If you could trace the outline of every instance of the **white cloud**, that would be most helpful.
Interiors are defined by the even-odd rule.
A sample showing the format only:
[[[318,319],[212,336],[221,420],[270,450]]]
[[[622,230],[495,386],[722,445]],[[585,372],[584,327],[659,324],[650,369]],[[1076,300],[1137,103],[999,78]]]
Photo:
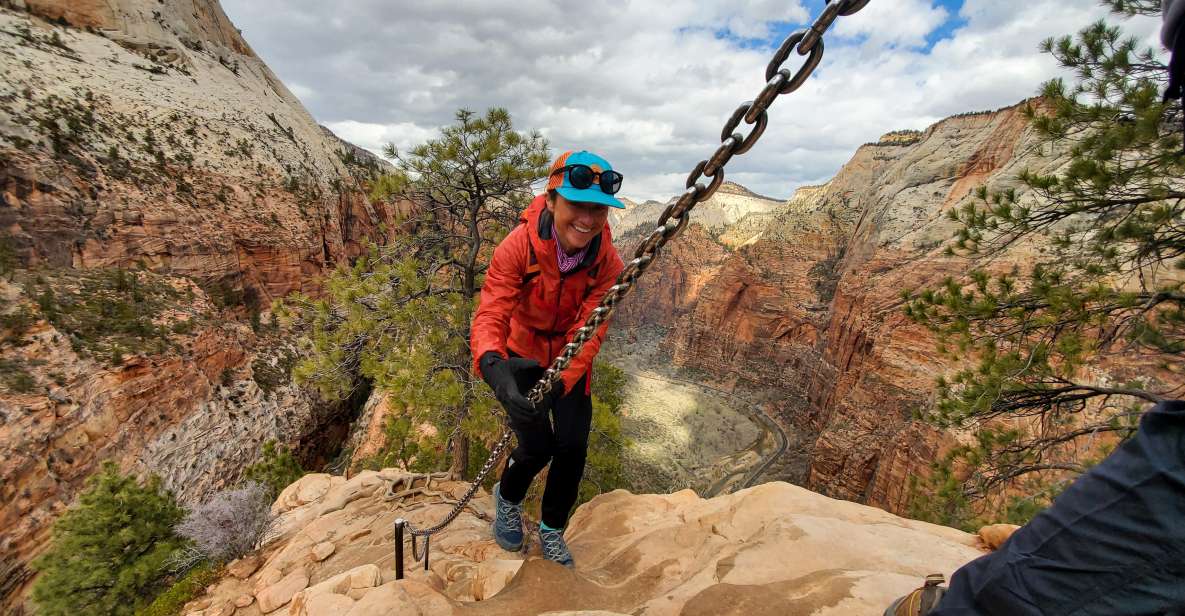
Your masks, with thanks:
[[[314,0],[223,0],[224,8],[252,45],[321,121],[347,140],[376,151],[389,140],[404,148],[432,137],[463,106],[479,111],[495,105],[509,108],[519,129],[538,129],[548,137],[555,152],[581,147],[602,153],[626,175],[625,197],[665,199],[678,193],[693,163],[715,151],[721,126],[737,105],[760,91],[771,49],[754,44],[786,23],[805,23],[807,5],[817,12],[823,3],[770,0],[608,0],[593,7],[562,0],[468,0],[461,2],[358,0],[331,4]],[[1094,0],[965,0],[957,16],[964,22],[951,36],[930,46],[935,32],[955,16],[933,0],[874,0],[859,14],[838,19],[819,70],[803,88],[772,105],[769,130],[753,150],[729,164],[728,176],[763,194],[786,198],[796,186],[826,178],[848,159],[858,145],[896,128],[920,128],[948,114],[1010,105],[1034,94],[1042,81],[1059,73],[1055,63],[1036,48],[1042,38],[1073,32],[1105,13]],[[1144,40],[1155,41],[1154,20],[1132,20],[1127,26]]]
[[[307,105],[316,94],[316,91],[312,88],[297,82],[290,82],[286,84],[291,93]]]
[[[839,18],[834,27],[835,34],[843,36],[864,36],[871,47],[894,45],[913,47],[924,46],[926,37],[944,23],[950,16],[949,12],[941,6],[932,6],[930,0],[883,0],[871,2],[855,15]]]
[[[327,127],[342,139],[380,155],[385,145],[392,143],[401,151],[405,151],[414,146],[437,136],[437,129],[433,127],[423,127],[410,123],[386,124],[368,123],[349,120],[325,123]]]
[[[808,11],[800,4],[774,0],[749,0],[721,5],[721,17],[727,16],[726,27],[730,33],[738,37],[764,39],[770,35],[770,27],[772,22],[789,22],[802,23],[808,19]]]

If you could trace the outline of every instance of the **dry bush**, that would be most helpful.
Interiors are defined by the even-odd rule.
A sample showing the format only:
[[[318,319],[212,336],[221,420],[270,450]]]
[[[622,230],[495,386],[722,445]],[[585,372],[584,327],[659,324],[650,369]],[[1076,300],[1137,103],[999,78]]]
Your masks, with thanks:
[[[241,557],[256,548],[271,528],[274,518],[270,510],[271,500],[269,489],[266,485],[256,482],[249,482],[242,487],[218,492],[200,505],[192,509],[175,529],[177,534],[192,541],[194,546],[181,558],[193,561],[190,565],[202,560],[219,563]]]

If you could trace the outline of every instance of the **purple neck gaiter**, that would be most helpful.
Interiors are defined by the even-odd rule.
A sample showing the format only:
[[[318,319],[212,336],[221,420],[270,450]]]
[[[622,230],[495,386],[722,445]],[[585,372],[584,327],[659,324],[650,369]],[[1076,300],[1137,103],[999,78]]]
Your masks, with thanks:
[[[566,273],[572,270],[582,261],[586,254],[588,249],[587,245],[577,253],[571,256],[566,255],[558,239],[558,231],[553,221],[551,229],[552,235],[556,243],[556,250],[558,266],[561,273]]]

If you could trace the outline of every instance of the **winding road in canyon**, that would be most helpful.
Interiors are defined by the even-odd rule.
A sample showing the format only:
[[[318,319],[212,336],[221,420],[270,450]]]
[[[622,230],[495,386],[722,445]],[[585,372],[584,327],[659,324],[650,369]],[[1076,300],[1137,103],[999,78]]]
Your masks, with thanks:
[[[635,379],[643,379],[687,387],[700,392],[711,393],[728,402],[730,407],[748,417],[753,423],[761,426],[764,432],[747,447],[718,459],[728,465],[738,464],[704,490],[703,497],[710,497],[748,487],[757,483],[760,476],[787,451],[789,440],[784,430],[758,406],[738,396],[733,392],[703,384],[702,382],[657,374],[653,371],[642,371],[627,369],[622,371]],[[759,458],[756,463],[747,464],[742,461],[750,451],[759,456],[764,444],[771,434],[776,441],[776,446],[763,458]],[[743,478],[739,481],[735,481],[738,476]]]

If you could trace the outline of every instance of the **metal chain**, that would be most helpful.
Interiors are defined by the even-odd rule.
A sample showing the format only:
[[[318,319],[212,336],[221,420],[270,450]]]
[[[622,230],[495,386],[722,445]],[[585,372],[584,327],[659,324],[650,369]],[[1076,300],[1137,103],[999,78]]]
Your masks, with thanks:
[[[526,397],[533,403],[540,404],[562,373],[600,326],[611,317],[617,305],[632,289],[636,280],[652,265],[662,247],[689,224],[689,213],[694,206],[709,199],[724,182],[723,169],[733,157],[748,152],[762,135],[768,124],[768,108],[779,96],[793,92],[801,87],[821,62],[824,50],[822,37],[838,16],[850,16],[865,7],[871,0],[827,0],[828,5],[809,28],[790,34],[775,53],[766,70],[767,83],[754,100],[742,103],[726,122],[721,134],[721,144],[711,157],[698,163],[687,178],[685,191],[663,211],[653,232],[640,244],[612,287],[606,292],[597,308],[593,309],[584,323]],[[407,523],[415,560],[427,559],[427,538],[424,553],[420,555],[415,537],[428,537],[449,525],[465,507],[501,457],[514,433],[508,428],[491,450],[491,454],[465,495],[440,523],[430,528],[419,530]],[[807,60],[797,71],[781,67],[795,50]],[[753,126],[747,136],[735,131],[742,121]],[[706,186],[699,181],[705,176],[712,179]]]
[[[513,432],[507,428],[491,450],[490,455],[464,495],[440,523],[425,529],[416,529],[410,522],[403,518],[396,519],[396,571],[398,580],[403,578],[403,535],[405,531],[410,537],[413,562],[423,561],[426,570],[428,566],[428,556],[431,536],[448,526],[468,504],[491,471],[497,464],[513,436]],[[423,553],[420,552],[416,537],[424,537]]]
[[[704,202],[713,195],[724,180],[723,168],[734,156],[746,153],[761,136],[768,123],[767,109],[779,95],[788,94],[800,88],[821,62],[824,50],[822,36],[839,15],[850,16],[865,7],[870,0],[828,0],[828,5],[809,28],[790,34],[774,55],[766,70],[767,84],[754,100],[742,103],[727,121],[721,134],[721,145],[710,158],[699,162],[688,177],[683,194],[663,211],[654,231],[639,245],[630,261],[594,310],[527,396],[531,402],[539,404],[588,339],[592,338],[596,329],[611,316],[617,305],[632,289],[636,279],[652,265],[662,247],[685,228],[689,222],[688,214],[696,204]],[[794,49],[809,57],[796,72],[781,67]],[[735,131],[742,119],[753,127],[747,137]],[[706,187],[698,181],[705,175],[712,180]]]

